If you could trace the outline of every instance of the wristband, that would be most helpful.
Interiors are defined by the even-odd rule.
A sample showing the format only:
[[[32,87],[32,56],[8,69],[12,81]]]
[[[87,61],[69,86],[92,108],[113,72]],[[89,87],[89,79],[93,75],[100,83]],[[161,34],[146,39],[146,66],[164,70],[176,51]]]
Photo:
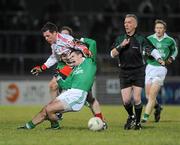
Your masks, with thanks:
[[[42,72],[43,71],[47,69],[47,67],[44,63],[41,67]]]

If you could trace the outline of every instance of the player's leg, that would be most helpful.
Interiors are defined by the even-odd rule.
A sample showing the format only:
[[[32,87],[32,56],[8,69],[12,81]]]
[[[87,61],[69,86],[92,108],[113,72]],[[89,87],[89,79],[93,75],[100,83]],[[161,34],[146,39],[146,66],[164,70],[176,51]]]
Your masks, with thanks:
[[[92,94],[92,92],[88,92],[87,99],[86,100],[89,104],[91,106],[89,106],[92,112],[95,117],[98,117],[103,120],[104,119],[102,113],[101,112],[100,105],[98,101]]]
[[[144,114],[143,121],[141,122],[146,122],[148,119],[154,107],[156,102],[156,98],[160,89],[161,86],[156,82],[152,83],[152,84],[149,90],[148,98],[148,102],[145,108],[145,113]]]
[[[152,84],[152,81],[155,75],[154,74],[156,73],[151,65],[147,65],[146,67],[145,74],[146,72],[145,79],[145,93],[147,101],[148,103],[149,97],[149,96]],[[144,123],[148,120],[149,116],[149,114],[144,113],[143,117],[141,122]],[[145,111],[147,107],[146,105],[145,109]]]
[[[134,107],[135,111],[136,121],[135,130],[140,130],[142,128],[140,123],[142,110],[143,106],[141,100],[142,87],[133,86],[133,90],[134,102]]]
[[[51,103],[46,106],[46,109],[49,120],[53,121],[54,122],[58,121],[59,119],[57,115],[56,116],[56,112],[63,112],[65,109],[65,104],[61,101],[57,99],[54,99]]]
[[[50,94],[52,98],[56,98],[57,97],[59,93],[57,81],[55,77],[53,77],[49,83],[48,85],[49,87]]]
[[[87,92],[81,91],[83,90],[75,89],[71,89],[66,91],[65,91],[60,94],[55,100],[54,102],[50,104],[46,107],[48,116],[49,120],[50,118],[51,124],[51,128],[53,129],[60,128],[58,121],[60,119],[58,115],[57,116],[57,112],[62,114],[63,113],[73,111],[79,111],[83,106],[87,96]]]
[[[147,65],[146,70],[146,78],[145,82],[146,86],[146,90],[145,88],[147,99],[148,97],[148,102],[145,109],[145,112],[143,117],[142,122],[146,122],[148,119],[153,109],[156,105],[157,100],[156,99],[157,96],[159,92],[161,87],[163,84],[165,77],[167,73],[167,69],[166,68],[161,66],[157,66]],[[155,110],[155,114],[159,122],[161,110],[161,107],[159,107],[157,113]]]
[[[126,122],[124,126],[124,129],[127,130],[133,128],[135,124],[135,116],[133,112],[133,106],[131,101],[132,91],[132,87],[129,87],[121,89],[121,93],[124,107],[128,114],[128,117]]]
[[[56,78],[54,76],[49,83],[48,87],[49,85],[49,90],[50,94],[53,99],[57,97],[58,95],[62,90],[59,89]],[[58,121],[51,121],[49,120],[51,124],[51,127],[48,129],[58,129],[59,127],[59,125]],[[57,111],[56,116],[60,119],[58,120],[62,120],[63,116],[62,118],[62,113],[58,112]]]
[[[41,123],[45,120],[48,119],[46,108],[47,106],[48,105],[44,106],[40,112],[36,115],[34,116],[32,120],[28,122],[23,126],[22,126],[17,129],[31,129],[35,128],[35,126]]]
[[[135,127],[134,129],[136,130],[140,130],[142,128],[141,126],[141,122],[140,124],[142,109],[143,107],[141,99],[142,90],[144,87],[145,78],[145,74],[144,67],[141,68],[140,68],[133,70],[133,72],[131,73],[133,73],[131,77],[133,86],[133,93],[134,105],[134,109],[136,118]]]
[[[130,78],[129,80],[130,73],[129,75],[129,71],[125,70],[122,70],[121,68],[120,73],[120,79],[121,95],[124,107],[128,114],[128,117],[126,122],[124,126],[124,129],[127,130],[133,128],[135,124],[135,116],[133,112],[132,96],[132,86]]]
[[[163,109],[161,105],[158,101],[156,97],[156,102],[154,108],[155,109],[154,114],[154,118],[155,122],[159,122],[161,113]],[[159,91],[161,94],[161,89]]]
[[[155,122],[159,122],[160,118],[161,112],[163,109],[161,105],[159,104],[157,100],[156,101],[154,108],[155,109],[154,114],[154,118]]]
[[[43,108],[34,118],[33,116],[33,119],[25,124],[26,125],[20,128],[27,129],[31,129],[35,128],[38,124],[42,123],[43,121],[47,119],[50,120],[50,121],[53,126],[52,128],[56,129],[60,128],[59,127],[58,121],[57,123],[58,118],[55,113],[56,109],[58,111],[62,111],[64,110],[63,106],[64,107],[62,103],[59,100],[55,99],[53,100],[52,100],[49,104],[44,107]],[[54,112],[51,111],[54,110]]]
[[[57,122],[58,118],[59,119],[56,115],[56,112],[61,112],[61,113],[73,111],[79,111],[83,106],[85,102],[87,96],[87,92],[83,91],[84,90],[75,89],[71,89],[69,90],[64,92],[57,97],[42,109],[31,121],[25,124],[25,126],[18,128],[21,129],[31,129],[35,128],[35,126],[47,119],[48,119],[52,122],[58,123]],[[58,125],[57,127],[59,128]]]
[[[48,87],[49,85],[49,88],[50,94],[52,98],[56,98],[58,96],[59,92],[63,91],[61,90],[59,90],[56,78],[54,76],[49,83]],[[62,113],[58,112],[57,111],[56,116],[61,120],[63,118],[62,115]],[[51,121],[51,128],[55,128],[53,127],[57,126],[58,123],[56,121],[55,123]]]
[[[149,80],[148,82],[146,79],[145,88],[145,93],[147,101],[148,103],[150,91],[152,84],[153,83]],[[143,117],[141,122],[144,123],[148,120],[149,116],[149,114],[144,113]],[[146,105],[146,107],[147,107],[147,106]]]
[[[98,101],[92,94],[92,92],[89,92],[87,96],[87,99],[86,100],[89,104],[89,106],[92,112],[95,117],[99,117],[102,121],[103,119],[104,124],[103,129],[107,129],[107,123],[106,123],[102,113],[101,110],[100,105]]]
[[[49,84],[49,86],[50,94],[52,98],[56,98],[63,90],[60,88],[59,87],[57,83],[57,81],[55,77],[53,77]],[[58,62],[58,67],[57,65],[56,72],[54,73],[59,73],[64,80],[68,75],[69,75],[72,70],[72,68],[71,68],[63,63]],[[63,118],[62,113],[58,112],[56,112],[56,116],[60,119],[58,120],[62,120]],[[54,126],[57,126],[58,122],[55,122],[55,123],[51,121],[51,126],[50,128],[54,129]],[[66,56],[65,58],[64,55],[60,58],[63,60],[65,60]]]

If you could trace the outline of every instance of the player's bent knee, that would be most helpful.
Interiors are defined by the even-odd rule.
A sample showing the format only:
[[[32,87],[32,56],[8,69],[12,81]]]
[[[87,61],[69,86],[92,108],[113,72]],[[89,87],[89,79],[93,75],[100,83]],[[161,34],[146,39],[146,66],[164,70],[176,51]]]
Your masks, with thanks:
[[[46,106],[46,110],[47,114],[48,114],[52,113],[54,109],[53,108],[53,104],[53,103]]]
[[[48,114],[50,112],[50,108],[48,104],[45,109],[46,113]]]
[[[92,105],[95,101],[95,98],[93,97],[91,92],[89,92],[86,99],[87,102]]]

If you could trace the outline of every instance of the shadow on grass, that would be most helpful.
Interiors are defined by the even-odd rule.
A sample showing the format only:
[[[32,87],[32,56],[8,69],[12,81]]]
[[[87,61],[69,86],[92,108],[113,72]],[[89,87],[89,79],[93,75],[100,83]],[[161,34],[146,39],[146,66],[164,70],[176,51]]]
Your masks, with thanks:
[[[175,123],[180,122],[180,120],[162,120],[158,123]]]
[[[62,125],[61,130],[88,130],[88,128],[86,127],[72,126],[63,126]]]
[[[175,123],[180,122],[180,120],[160,120],[159,122],[151,121],[148,122],[156,124],[161,123]]]
[[[151,126],[147,125],[149,126],[142,125],[142,129],[144,130],[145,129],[154,129],[155,127],[156,126]]]

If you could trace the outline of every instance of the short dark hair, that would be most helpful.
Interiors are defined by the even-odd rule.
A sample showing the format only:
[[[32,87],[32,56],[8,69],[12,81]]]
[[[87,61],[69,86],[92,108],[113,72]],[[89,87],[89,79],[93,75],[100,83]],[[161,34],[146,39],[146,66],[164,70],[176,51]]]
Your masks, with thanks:
[[[64,30],[67,30],[71,36],[72,34],[73,36],[73,31],[70,27],[66,26],[63,26],[60,30],[60,32]]]
[[[124,17],[126,18],[131,17],[135,19],[138,24],[138,19],[136,15],[134,14],[128,14]]]
[[[42,27],[41,32],[45,32],[49,30],[49,32],[53,33],[54,32],[58,32],[58,28],[57,27],[54,23],[50,22],[48,22]]]
[[[72,54],[72,52],[73,52],[77,54],[77,55],[82,54],[82,56],[84,56],[83,52],[81,50],[77,50],[77,49],[72,48],[70,49]]]
[[[166,30],[167,26],[167,25],[165,21],[158,19],[156,20],[155,21],[155,25],[158,24],[162,24]]]

